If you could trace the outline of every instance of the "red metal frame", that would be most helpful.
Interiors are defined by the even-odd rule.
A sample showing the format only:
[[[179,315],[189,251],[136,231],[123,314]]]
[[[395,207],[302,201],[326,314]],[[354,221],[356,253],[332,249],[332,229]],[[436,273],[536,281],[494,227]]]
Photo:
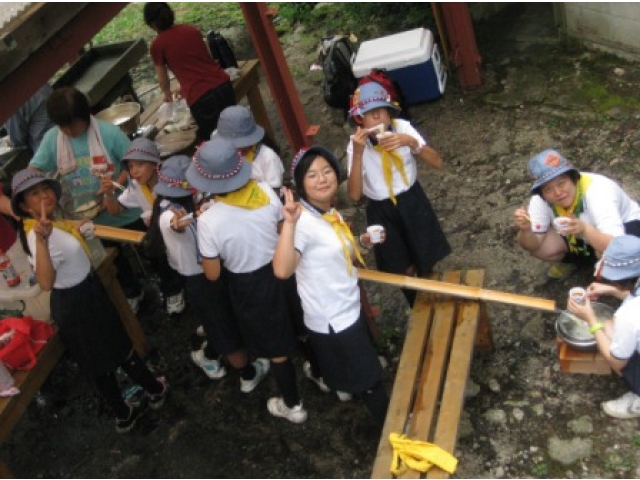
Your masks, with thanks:
[[[33,52],[26,61],[0,82],[0,91],[6,94],[0,104],[0,124],[12,115],[39,88],[57,72],[62,65],[77,58],[82,47],[90,41],[92,37],[120,11],[128,4],[127,2],[109,3],[96,2],[90,3],[76,16],[72,19],[47,42],[41,47]]]

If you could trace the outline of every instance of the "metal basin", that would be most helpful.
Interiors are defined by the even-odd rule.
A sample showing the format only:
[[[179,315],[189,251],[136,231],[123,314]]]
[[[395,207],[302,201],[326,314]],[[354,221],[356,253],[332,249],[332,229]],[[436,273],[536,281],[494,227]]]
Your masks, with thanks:
[[[556,321],[556,330],[558,335],[563,341],[576,350],[585,351],[597,351],[597,344],[594,335],[589,332],[589,328],[587,323],[568,311],[562,311]],[[591,302],[595,315],[600,322],[613,318],[614,313],[614,309],[606,304],[595,302]]]
[[[117,104],[99,112],[95,116],[98,118],[120,127],[124,134],[128,136],[136,132],[140,126],[140,120],[141,104],[134,102],[124,102],[126,103]]]

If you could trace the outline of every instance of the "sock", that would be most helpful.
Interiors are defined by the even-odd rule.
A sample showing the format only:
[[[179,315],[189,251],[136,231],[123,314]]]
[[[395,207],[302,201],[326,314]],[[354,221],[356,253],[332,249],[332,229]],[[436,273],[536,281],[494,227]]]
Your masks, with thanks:
[[[119,419],[125,419],[129,417],[130,413],[130,408],[123,399],[115,374],[113,372],[95,377],[94,381],[98,390],[104,399],[105,399]]]
[[[164,388],[163,386],[150,371],[146,365],[135,352],[132,352],[129,357],[121,366],[124,371],[135,381],[145,389],[149,394],[156,395],[162,393]]]
[[[207,344],[203,352],[206,358],[211,360],[219,358],[220,356],[219,354],[213,345],[212,341],[207,341]],[[205,331],[206,333],[206,328]]]
[[[315,352],[312,347],[308,338],[303,339],[299,338],[298,343],[299,347],[302,352],[303,356],[310,364],[313,377],[318,378],[322,377]]]
[[[301,401],[297,390],[297,386],[294,366],[289,357],[285,362],[279,363],[271,362],[271,371],[276,381],[279,390],[287,407],[292,408],[301,403]]]
[[[246,366],[239,370],[240,377],[244,380],[250,380],[256,377],[257,372],[254,366],[251,362],[248,362]]]
[[[377,424],[381,427],[383,426],[385,421],[389,402],[389,397],[384,387],[380,381],[373,388],[360,395],[366,407],[369,411]]]

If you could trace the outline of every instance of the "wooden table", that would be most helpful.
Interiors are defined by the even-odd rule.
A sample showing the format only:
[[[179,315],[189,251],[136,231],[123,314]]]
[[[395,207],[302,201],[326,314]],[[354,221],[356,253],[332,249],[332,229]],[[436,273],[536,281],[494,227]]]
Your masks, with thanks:
[[[259,61],[255,58],[238,62],[241,76],[233,82],[236,99],[238,103],[246,97],[256,122],[265,129],[267,135],[274,139],[274,134],[260,90],[259,83]],[[170,132],[164,132],[165,123],[161,118],[160,109],[164,102],[162,94],[141,113],[141,127],[155,126],[158,130],[158,134],[154,139],[159,147],[163,158],[176,154],[193,146],[196,140],[196,127]],[[175,78],[171,83],[172,90],[179,85]]]

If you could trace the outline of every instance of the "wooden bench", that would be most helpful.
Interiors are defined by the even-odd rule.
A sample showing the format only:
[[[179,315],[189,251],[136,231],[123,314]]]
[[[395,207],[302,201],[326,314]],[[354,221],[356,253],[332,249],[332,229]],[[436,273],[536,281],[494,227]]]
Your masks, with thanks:
[[[448,296],[444,297],[425,292],[419,292],[407,326],[407,330],[388,410],[371,476],[373,478],[391,478],[390,470],[393,452],[388,438],[391,433],[406,434],[408,438],[432,443],[453,454],[457,441],[459,425],[464,403],[465,389],[468,379],[475,345],[479,350],[489,351],[494,348],[484,302]],[[469,270],[465,272],[452,271],[434,275],[430,279],[482,288],[484,277],[484,270]],[[427,478],[446,478],[449,474],[434,466],[426,474]],[[407,470],[402,478],[420,478],[420,472]]]

